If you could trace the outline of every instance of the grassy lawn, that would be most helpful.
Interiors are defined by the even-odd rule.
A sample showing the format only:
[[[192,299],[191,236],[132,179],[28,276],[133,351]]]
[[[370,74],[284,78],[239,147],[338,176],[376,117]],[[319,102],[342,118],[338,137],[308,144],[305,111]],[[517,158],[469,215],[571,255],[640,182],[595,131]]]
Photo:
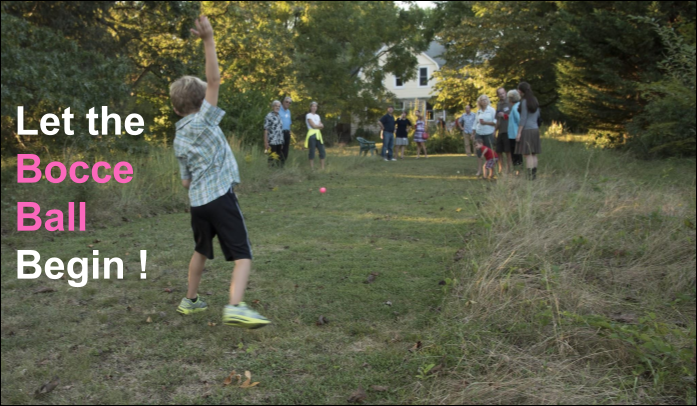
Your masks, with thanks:
[[[361,386],[367,393],[366,403],[522,404],[694,402],[695,238],[695,161],[643,162],[613,152],[590,150],[580,144],[546,140],[540,179],[535,184],[510,176],[491,183],[473,179],[477,159],[446,155],[392,162],[355,157],[356,150],[330,150],[328,171],[310,173],[299,150],[285,171],[269,170],[259,153],[236,152],[245,185],[238,189],[255,253],[254,270],[246,300],[275,323],[270,327],[250,333],[220,325],[232,267],[219,256],[208,263],[200,292],[211,307],[207,313],[184,318],[174,311],[185,292],[192,241],[189,222],[171,158],[140,165],[166,184],[141,175],[141,184],[87,196],[109,196],[116,214],[91,219],[86,233],[7,233],[12,222],[3,218],[2,256],[2,403],[197,403],[208,404],[278,403],[343,404]],[[128,266],[124,280],[90,280],[85,288],[71,288],[66,280],[16,280],[16,249],[38,249],[43,259],[86,256],[98,248],[102,257],[122,257]],[[258,386],[248,390],[222,384],[231,372],[250,371]],[[34,392],[55,376],[61,381],[52,393],[35,397]],[[148,250],[147,281],[140,281],[140,249]],[[150,199],[168,212],[136,211]],[[19,187],[9,190],[16,202],[28,191]],[[110,202],[102,200],[92,210],[104,210]],[[40,287],[51,287],[55,292],[33,294]],[[322,315],[329,323],[316,325]],[[53,199],[46,191],[40,199]]]
[[[32,403],[34,390],[56,375],[62,380],[57,389],[38,403],[343,403],[360,385],[368,391],[370,403],[409,402],[418,368],[429,362],[429,347],[411,354],[408,350],[423,339],[439,313],[445,294],[439,282],[453,276],[449,267],[467,235],[479,229],[474,203],[484,184],[463,175],[475,170],[473,158],[446,156],[386,163],[376,158],[349,172],[332,170],[332,160],[356,158],[330,156],[328,172],[308,175],[310,180],[239,194],[255,253],[254,271],[246,300],[275,323],[272,327],[251,333],[219,325],[232,270],[216,245],[216,259],[208,263],[200,292],[210,305],[208,313],[184,318],[174,311],[185,291],[188,261],[193,248],[188,213],[142,218],[83,233],[15,235],[2,237],[2,403]],[[85,288],[71,288],[65,280],[16,281],[16,248],[39,250],[43,261],[54,256],[66,261],[75,256],[92,257],[91,249],[99,249],[102,257],[122,257],[128,266],[124,280],[90,280]],[[249,371],[260,385],[250,391],[222,386],[223,381],[231,371]],[[148,250],[148,280],[140,281],[140,249]],[[57,290],[53,293],[31,294],[42,285]],[[372,384],[390,388],[385,392],[370,392]],[[378,274],[373,284],[364,283],[372,272]],[[321,315],[330,322],[324,326],[315,325]],[[328,187],[327,195],[319,195],[319,187]]]

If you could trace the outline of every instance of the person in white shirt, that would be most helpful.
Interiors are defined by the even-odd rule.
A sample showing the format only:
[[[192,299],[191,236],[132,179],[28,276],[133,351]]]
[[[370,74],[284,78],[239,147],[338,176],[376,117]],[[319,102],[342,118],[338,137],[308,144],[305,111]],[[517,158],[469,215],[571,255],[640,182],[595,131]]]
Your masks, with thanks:
[[[304,145],[304,148],[309,148],[309,157],[311,169],[315,168],[314,167],[315,149],[319,150],[320,157],[321,169],[325,170],[325,163],[326,153],[323,140],[322,135],[320,130],[324,128],[319,115],[316,113],[318,109],[318,102],[312,102],[310,106],[310,112],[307,114],[305,119],[308,131]]]
[[[482,95],[478,98],[477,102],[479,109],[477,113],[474,125],[475,141],[481,140],[482,144],[488,148],[493,150],[495,143],[494,135],[496,130],[496,111],[490,104],[490,98],[486,95]],[[477,151],[478,161],[478,167],[477,176],[481,176],[484,163],[480,149]]]

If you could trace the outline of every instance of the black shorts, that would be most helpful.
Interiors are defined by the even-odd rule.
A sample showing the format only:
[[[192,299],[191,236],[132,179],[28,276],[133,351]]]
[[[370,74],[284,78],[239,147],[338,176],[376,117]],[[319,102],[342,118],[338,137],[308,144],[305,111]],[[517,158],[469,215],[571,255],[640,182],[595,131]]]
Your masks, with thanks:
[[[497,138],[496,147],[496,152],[499,154],[506,153],[510,153],[515,150],[511,150],[510,146],[511,146],[507,133],[499,133]]]
[[[195,245],[195,251],[210,259],[214,259],[213,244],[213,237],[217,235],[226,261],[234,261],[242,259],[253,259],[252,250],[243,216],[235,194],[231,189],[228,193],[209,203],[198,207],[191,207],[191,223],[194,235]]]

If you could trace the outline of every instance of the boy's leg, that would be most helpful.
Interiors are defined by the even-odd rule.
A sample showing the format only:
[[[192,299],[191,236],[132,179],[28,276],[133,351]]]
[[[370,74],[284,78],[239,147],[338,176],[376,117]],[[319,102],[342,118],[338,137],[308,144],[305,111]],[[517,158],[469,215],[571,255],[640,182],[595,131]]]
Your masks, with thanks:
[[[191,300],[196,300],[198,294],[198,290],[205,265],[207,258],[203,255],[197,252],[194,252],[189,265],[188,285],[187,298]]]
[[[206,260],[206,256],[195,251],[190,262],[189,266],[188,289],[186,297],[182,299],[176,311],[185,315],[188,315],[207,310],[208,306],[207,303],[198,297],[198,289]]]
[[[237,306],[239,303],[244,301],[244,295],[248,284],[249,276],[251,272],[251,267],[252,261],[249,259],[242,259],[235,261],[235,266],[232,277],[229,300],[231,305]]]

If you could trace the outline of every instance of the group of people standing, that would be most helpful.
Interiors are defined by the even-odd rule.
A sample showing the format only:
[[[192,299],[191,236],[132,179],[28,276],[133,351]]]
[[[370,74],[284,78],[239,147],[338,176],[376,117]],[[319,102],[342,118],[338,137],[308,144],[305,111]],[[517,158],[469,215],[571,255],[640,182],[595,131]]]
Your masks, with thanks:
[[[398,120],[394,118],[394,106],[388,106],[387,113],[378,122],[381,129],[381,138],[383,141],[383,145],[381,153],[385,161],[397,161],[396,157],[393,150],[396,145],[400,159],[404,159],[404,152],[409,143],[408,136],[408,128],[413,126],[415,130],[414,135],[414,141],[417,147],[417,160],[423,150],[424,157],[428,158],[426,146],[426,140],[428,139],[427,124],[420,110],[416,110],[415,114],[417,118],[415,125],[407,118],[407,113],[403,112]]]
[[[541,152],[540,131],[540,105],[530,85],[526,82],[521,82],[516,89],[507,92],[504,88],[497,89],[498,101],[495,110],[488,96],[482,94],[477,101],[478,111],[474,114],[468,104],[465,108],[465,112],[456,122],[457,127],[464,133],[465,154],[471,156],[473,143],[478,159],[478,167],[477,176],[492,177],[494,166],[498,163],[499,173],[504,171],[504,162],[506,172],[510,173],[525,160],[528,171],[528,177],[533,180],[537,177],[538,156]],[[393,115],[395,107],[389,106],[386,113],[378,122],[381,129],[382,155],[385,161],[398,161],[397,156],[403,160],[405,149],[408,144],[408,129],[413,126],[418,159],[423,151],[424,157],[428,158],[426,143],[428,137],[428,124],[420,110],[415,111],[416,123],[412,124],[404,111],[397,120]],[[291,98],[287,96],[282,102],[276,100],[272,104],[272,111],[267,114],[264,123],[264,141],[266,149],[270,151],[270,162],[277,163],[283,166],[288,156],[291,135],[290,130],[292,121],[290,112]],[[326,151],[321,131],[324,127],[317,112],[318,106],[317,102],[312,102],[304,120],[308,130],[304,143],[304,149],[309,149],[310,167],[314,168],[315,151],[319,151],[321,168],[325,168]],[[503,154],[504,160],[498,160]]]
[[[265,148],[269,153],[269,163],[283,166],[288,157],[291,138],[291,127],[292,121],[290,107],[292,100],[290,97],[285,97],[282,104],[279,100],[272,101],[272,111],[267,114],[264,121],[264,140]],[[321,169],[325,169],[326,151],[321,131],[324,127],[319,115],[317,114],[318,106],[317,102],[310,103],[310,110],[305,117],[305,121],[308,131],[304,143],[304,149],[309,149],[310,168],[314,168],[315,153],[319,150]]]
[[[540,129],[540,108],[539,103],[530,85],[526,82],[521,82],[516,89],[507,92],[504,88],[497,89],[497,96],[499,100],[495,110],[491,105],[489,97],[482,94],[477,101],[478,109],[477,113],[472,113],[470,105],[466,105],[465,113],[457,120],[457,127],[463,131],[466,155],[472,155],[472,142],[474,144],[478,158],[478,167],[477,176],[484,175],[488,177],[493,176],[493,170],[489,174],[487,169],[493,169],[494,164],[498,162],[499,172],[503,172],[503,164],[499,159],[499,155],[505,155],[504,160],[507,172],[512,172],[515,167],[522,165],[524,158],[528,171],[528,177],[533,180],[537,177],[538,156],[541,152]]]

